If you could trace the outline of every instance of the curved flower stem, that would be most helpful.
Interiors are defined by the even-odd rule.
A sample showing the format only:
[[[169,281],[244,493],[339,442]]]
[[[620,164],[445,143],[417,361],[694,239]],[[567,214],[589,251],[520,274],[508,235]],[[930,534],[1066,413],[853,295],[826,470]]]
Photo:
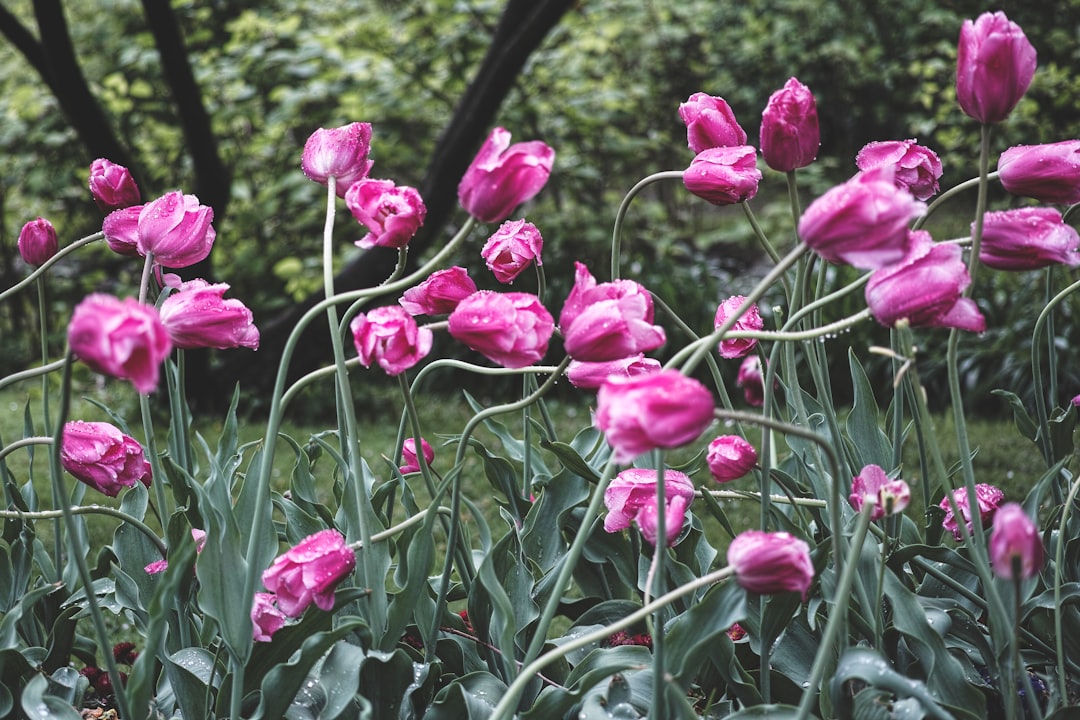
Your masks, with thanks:
[[[421,510],[400,523],[380,532],[372,534],[371,539],[372,543],[384,541],[421,522],[432,509],[439,514],[447,516],[451,514],[451,509],[443,506],[439,506],[434,508],[429,507]],[[364,547],[361,541],[358,541],[346,546],[355,552],[360,550]]]
[[[914,221],[911,230],[919,230],[934,212],[940,208],[942,204],[956,195],[973,187],[979,187],[981,176],[960,183],[950,188],[941,194],[930,203],[925,213]],[[999,172],[986,173],[986,180],[996,180],[999,176]]]
[[[858,562],[858,558],[870,524],[870,517],[875,506],[871,503],[864,503],[857,517],[857,522],[849,550],[849,556],[840,577],[836,592],[836,603],[830,616],[813,663],[810,676],[798,708],[797,720],[805,720],[810,715],[810,709],[824,675],[826,667],[833,659],[833,647],[836,641],[846,613]]]
[[[146,524],[134,517],[115,508],[99,505],[70,506],[71,515],[99,514],[114,517],[142,532],[155,546],[164,559],[167,553],[167,547],[158,535]],[[31,511],[25,512],[14,510],[0,510],[0,518],[11,519],[55,519],[64,517],[64,510]],[[38,443],[41,444],[51,444],[53,438],[48,438],[49,443]]]
[[[80,239],[61,249],[55,254],[23,279],[0,293],[0,302],[1,302],[28,286],[64,257],[81,247],[103,238],[104,234],[100,231],[89,236]]]
[[[709,490],[704,492],[699,490],[694,495],[699,497],[706,492],[711,496],[718,499],[735,500],[754,500],[761,501],[760,493],[744,491]],[[794,498],[784,495],[770,495],[769,500],[776,503],[807,507],[827,508],[827,501],[815,498]]]
[[[38,298],[40,343],[42,362],[43,366],[48,364],[47,306],[46,297],[46,278],[43,274],[36,280]],[[49,407],[48,376],[42,375],[42,409],[43,427],[47,428],[51,427]]]
[[[50,454],[50,471],[54,501],[59,504],[70,547],[70,554],[75,563],[79,577],[84,589],[84,595],[95,631],[97,643],[103,654],[110,680],[113,684],[115,701],[120,717],[133,718],[116,661],[108,650],[111,646],[108,633],[93,586],[93,578],[82,549],[75,547],[74,514],[67,500],[68,496],[64,485],[60,454],[64,427],[70,407],[70,398],[73,357],[69,349],[65,354],[57,422]]]
[[[632,187],[624,197],[616,214],[613,232],[611,249],[611,270],[612,280],[619,279],[620,275],[622,228],[630,203],[644,188],[653,183],[667,179],[682,179],[684,171],[661,171],[645,177]]]
[[[567,643],[558,646],[534,661],[526,661],[523,669],[507,689],[490,716],[489,720],[504,720],[511,717],[524,687],[535,678],[544,667],[574,651],[604,640],[616,632],[640,622],[662,608],[677,600],[702,588],[724,580],[734,574],[733,568],[725,567],[695,579],[669,592],[614,623],[582,635]]]
[[[1038,437],[1041,450],[1048,467],[1054,464],[1054,454],[1049,431],[1048,413],[1042,375],[1041,352],[1041,336],[1045,332],[1054,308],[1073,293],[1080,289],[1080,280],[1065,288],[1048,301],[1039,314],[1033,330],[1031,356],[1033,386],[1039,431]],[[1048,335],[1048,345],[1053,342],[1053,337]]]
[[[370,303],[371,298],[366,297],[358,300],[349,306],[342,315],[341,319],[338,326],[338,332],[344,337],[352,320],[369,301]],[[381,287],[395,283],[404,273],[406,267],[408,255],[408,247],[407,245],[399,249],[398,254],[398,258],[395,267],[389,276],[377,287]]]
[[[1055,549],[1054,568],[1054,625],[1055,651],[1057,664],[1058,686],[1059,697],[1067,698],[1067,692],[1068,674],[1066,668],[1066,658],[1064,646],[1064,636],[1062,602],[1061,594],[1063,581],[1062,570],[1064,561],[1065,531],[1068,526],[1070,512],[1080,489],[1080,477],[1072,482],[1068,495],[1063,505],[1058,525],[1059,531]]]
[[[0,390],[12,384],[28,379],[45,375],[54,371],[63,369],[66,364],[66,360],[61,359],[40,367],[34,368],[11,374],[0,379]]]
[[[21,448],[34,445],[51,445],[54,439],[50,436],[35,436],[19,439],[0,449],[0,461],[12,452]]]
[[[750,206],[748,201],[744,201],[738,204],[742,207],[745,216],[751,226],[755,236],[771,260],[775,263],[780,262],[781,257],[764,232]]]
[[[648,580],[652,580],[656,587],[655,593],[659,596],[666,583],[667,535],[665,468],[662,450],[657,449],[652,453],[657,475],[655,498],[657,504],[656,521],[656,539],[653,550],[654,554],[646,586],[645,605],[653,589]],[[664,645],[664,609],[659,607],[651,617],[653,626],[651,630],[653,657],[652,670],[653,704],[662,717],[667,715],[665,697],[666,681]]]

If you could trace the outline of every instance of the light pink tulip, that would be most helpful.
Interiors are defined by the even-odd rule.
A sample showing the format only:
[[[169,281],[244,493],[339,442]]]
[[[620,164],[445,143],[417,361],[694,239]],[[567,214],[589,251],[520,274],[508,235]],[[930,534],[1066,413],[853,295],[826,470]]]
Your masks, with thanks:
[[[672,546],[680,535],[690,501],[686,497],[680,496],[667,498],[665,516],[665,530],[666,546]],[[658,504],[654,496],[641,510],[635,520],[644,538],[653,546],[658,545],[659,535],[658,517],[659,513]]]
[[[270,642],[273,635],[285,625],[287,616],[276,606],[277,596],[271,593],[255,593],[251,616],[253,627],[253,639],[257,642]]]
[[[874,502],[874,509],[871,514],[871,520],[877,520],[885,516],[887,512],[894,514],[902,512],[910,502],[910,487],[901,479],[890,480],[884,470],[879,466],[871,464],[864,467],[858,476],[853,478],[849,502],[856,511],[860,511],[866,502]]]
[[[616,532],[630,527],[644,507],[652,500],[655,508],[656,486],[658,475],[657,470],[649,468],[632,468],[620,472],[607,487],[604,494],[604,501],[607,511],[603,528],[608,532]],[[681,497],[688,502],[694,500],[695,488],[690,478],[682,472],[669,469],[664,469],[665,495],[669,502],[672,498]]]

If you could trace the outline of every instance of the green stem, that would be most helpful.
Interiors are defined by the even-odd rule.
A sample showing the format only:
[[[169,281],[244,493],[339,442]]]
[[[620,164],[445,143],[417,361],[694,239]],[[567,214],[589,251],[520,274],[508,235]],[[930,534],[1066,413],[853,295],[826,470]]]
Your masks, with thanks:
[[[614,225],[611,249],[611,274],[613,280],[619,279],[620,273],[622,229],[626,214],[632,200],[646,187],[656,182],[666,179],[682,179],[684,171],[661,171],[646,177],[633,186],[623,199],[616,214]]]
[[[648,601],[648,593],[654,592],[659,597],[666,583],[667,529],[666,524],[666,491],[663,452],[658,449],[653,452],[653,460],[657,475],[655,499],[657,505],[656,536],[653,549],[653,566],[650,572],[651,578],[655,584],[655,590],[647,585],[646,605]],[[667,684],[665,679],[664,630],[664,609],[659,607],[652,617],[653,627],[651,631],[653,657],[652,678],[654,705],[666,717],[665,689]]]
[[[973,187],[979,187],[981,180],[981,176],[963,182],[956,185],[943,192],[930,203],[925,213],[914,221],[911,230],[920,230],[933,213],[937,210],[947,201],[956,195]],[[999,175],[997,171],[986,175],[987,180],[997,179]]]
[[[61,370],[65,367],[66,361],[62,359],[40,367],[26,370],[8,375],[0,379],[0,390],[10,385],[32,378],[46,375],[57,370]]]
[[[96,514],[110,516],[121,520],[141,532],[153,543],[164,560],[167,554],[167,547],[158,535],[147,525],[138,519],[118,509],[106,506],[96,505],[84,505],[80,506],[70,506],[71,515]],[[64,510],[32,511],[25,512],[17,510],[0,510],[0,518],[11,519],[55,519],[64,517]],[[48,438],[48,444],[52,444],[52,438]]]
[[[1046,329],[1054,308],[1073,293],[1080,289],[1080,280],[1065,288],[1048,301],[1040,313],[1033,329],[1031,355],[1033,388],[1039,429],[1038,439],[1047,467],[1054,465],[1054,449],[1051,442],[1046,397],[1044,390],[1041,358],[1042,336]],[[1053,337],[1047,334],[1047,345],[1053,344]]]
[[[38,302],[39,310],[39,329],[42,366],[48,365],[47,305],[46,292],[46,278],[43,274],[37,281]],[[51,427],[49,408],[48,375],[42,375],[42,402],[43,424],[45,428]]]
[[[1068,540],[1067,531],[1070,514],[1080,488],[1080,477],[1071,484],[1070,490],[1061,511],[1061,515],[1058,526],[1058,535],[1055,548],[1054,573],[1054,631],[1058,681],[1058,696],[1063,699],[1068,697],[1067,690],[1068,676],[1065,665],[1066,659],[1064,644],[1062,589],[1063,581],[1062,570],[1064,563],[1064,550]]]
[[[81,247],[96,241],[105,237],[101,231],[82,238],[63,248],[19,282],[0,293],[0,303],[31,284],[38,278],[45,274],[50,268],[64,257]]]
[[[774,264],[780,261],[781,257],[764,232],[757,220],[747,200],[738,204],[742,207],[745,216],[749,223],[755,236],[767,254]]]

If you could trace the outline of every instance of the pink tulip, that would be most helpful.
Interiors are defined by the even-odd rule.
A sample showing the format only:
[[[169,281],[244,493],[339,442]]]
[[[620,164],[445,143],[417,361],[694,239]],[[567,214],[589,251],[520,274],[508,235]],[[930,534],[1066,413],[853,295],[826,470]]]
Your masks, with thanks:
[[[155,262],[164,267],[173,268],[187,267],[203,260],[209,255],[216,237],[216,232],[211,224],[214,216],[213,209],[200,204],[196,196],[174,191],[144,205],[139,213],[137,250],[144,256],[153,252]]]
[[[742,437],[735,435],[725,435],[715,438],[709,445],[706,452],[706,461],[713,478],[718,482],[729,482],[743,477],[757,464],[758,454],[754,446]]]
[[[1004,493],[997,487],[987,484],[977,484],[976,489],[976,497],[981,523],[984,526],[1004,500]],[[966,488],[961,487],[951,493],[966,523],[969,534],[973,531],[970,509]],[[962,536],[947,496],[938,504],[946,513],[942,522],[944,529],[951,531],[958,542]]]
[[[667,498],[665,516],[665,530],[666,546],[672,546],[680,535],[690,501],[686,498],[681,496]],[[659,532],[658,519],[659,511],[655,496],[641,510],[635,520],[643,536],[651,545],[656,546],[659,538]]]
[[[588,362],[602,362],[624,358],[654,349],[663,344],[666,338],[663,328],[653,325],[654,309],[652,297],[644,287],[634,281],[624,280],[598,284],[584,264],[575,261],[575,284],[566,300],[559,319],[566,351],[573,359]]]
[[[696,154],[711,148],[746,145],[747,134],[739,125],[729,105],[723,98],[710,96],[705,93],[699,92],[693,94],[686,102],[681,104],[678,110],[680,117],[687,128],[688,147]]]
[[[141,253],[138,246],[139,235],[138,230],[138,222],[143,206],[137,205],[113,211],[104,218],[102,229],[106,241],[110,249],[117,254],[130,257],[140,257]]]
[[[481,290],[462,300],[448,318],[448,330],[454,338],[499,364],[509,368],[527,367],[539,361],[547,351],[549,341],[554,331],[554,320],[535,295],[524,293],[499,293]]]
[[[715,205],[732,205],[752,198],[756,195],[762,175],[756,164],[756,150],[750,146],[742,145],[706,149],[697,155],[683,175],[684,185],[690,192]]]
[[[771,168],[780,172],[786,172],[809,165],[816,158],[820,144],[820,133],[816,103],[811,91],[793,76],[785,83],[784,87],[771,95],[763,112],[760,133],[760,145],[765,162]]]
[[[405,291],[398,302],[408,312],[413,315],[438,315],[451,313],[464,298],[476,292],[477,288],[464,267],[455,266],[448,269],[436,271],[418,285]]]
[[[999,270],[1020,271],[1042,268],[1059,263],[1072,267],[1080,265],[1080,237],[1075,228],[1064,223],[1062,215],[1056,209],[1044,207],[1025,207],[1011,210],[988,212],[984,215],[982,241],[980,248],[980,259],[983,264]]]
[[[755,530],[748,530],[735,537],[729,545],[727,556],[728,565],[734,570],[736,581],[747,591],[757,594],[772,594],[782,592],[799,592],[805,598],[814,578],[814,570],[807,543],[786,532],[766,532]]]
[[[95,202],[102,211],[109,212],[139,204],[141,200],[140,192],[130,172],[126,167],[113,163],[107,159],[99,158],[91,164],[89,174],[89,188]]]
[[[757,346],[758,341],[754,338],[734,338],[719,341],[719,355],[726,359],[733,359],[745,357]],[[732,327],[732,331],[758,331],[763,329],[764,324],[760,316],[758,306],[753,303],[739,318]],[[719,328],[736,312],[746,299],[743,295],[729,297],[719,305],[715,314],[714,323],[714,328]]]
[[[957,56],[956,85],[957,98],[963,112],[979,122],[991,124],[1004,121],[1028,89],[1036,69],[1036,51],[1019,26],[1009,20],[1003,12],[987,13],[979,16],[975,21],[965,20],[960,32]]]
[[[321,610],[332,610],[334,603],[334,590],[341,581],[354,570],[356,563],[355,553],[345,543],[340,533],[333,529],[326,529],[310,535],[275,560],[262,576],[264,585],[276,594],[278,607],[289,617],[299,617],[313,601]]]
[[[143,449],[135,439],[122,433],[119,429],[109,423],[74,421],[65,424],[61,445],[60,457],[62,466],[78,480],[110,497],[116,497],[122,489],[133,486],[140,482],[149,487],[152,476],[151,466],[145,457]]]
[[[632,468],[620,472],[611,482],[604,492],[604,502],[607,509],[604,525],[605,531],[612,533],[628,528],[647,504],[653,502],[653,512],[656,510],[655,502],[658,474],[657,470],[649,468]],[[688,502],[692,501],[695,495],[695,488],[690,478],[682,472],[669,469],[664,470],[665,496],[668,501],[678,497]]]
[[[397,375],[414,366],[430,352],[433,342],[433,332],[427,328],[419,328],[411,315],[399,306],[382,306],[356,316],[350,324],[360,361],[365,367],[370,367],[374,361],[390,375]]]
[[[1040,202],[1070,205],[1080,202],[1080,140],[1069,140],[1050,144],[1023,146],[1015,146],[1001,153],[997,165],[1000,182],[1007,191],[1018,196],[1034,198]]]
[[[523,220],[504,222],[496,232],[490,236],[481,251],[481,255],[489,268],[500,283],[511,283],[531,264],[542,265],[541,254],[544,240],[536,226]]]
[[[344,196],[346,205],[355,218],[369,230],[368,234],[355,243],[358,247],[365,248],[377,247],[402,248],[409,242],[423,224],[426,217],[426,207],[418,191],[409,186],[396,186],[393,181],[366,178],[355,182],[349,187]]]
[[[402,452],[402,460],[404,464],[398,468],[402,475],[420,471],[420,465],[414,438],[410,437],[404,440]],[[430,466],[434,459],[435,455],[434,450],[430,444],[421,437],[421,448],[426,464]]]
[[[251,612],[251,618],[253,625],[253,639],[257,642],[270,642],[273,635],[285,625],[287,616],[276,606],[276,595],[269,593],[254,593],[254,600]]]
[[[864,467],[858,476],[853,478],[849,502],[856,511],[860,511],[866,502],[871,502],[875,505],[871,515],[871,520],[878,520],[887,514],[895,514],[903,511],[910,502],[910,488],[902,479],[890,480],[885,472],[881,467],[872,464]]]
[[[799,222],[798,233],[803,242],[829,262],[847,264],[862,269],[876,269],[901,260],[906,254],[909,222],[926,211],[926,203],[916,200],[910,192],[895,185],[895,170],[888,165],[860,173],[848,181],[829,190],[809,205]]]
[[[963,290],[970,284],[970,276],[963,260],[961,248],[954,244],[935,244],[924,230],[911,233],[909,254],[900,263],[882,268],[873,272],[865,288],[865,298],[871,312],[881,325],[891,327],[904,318],[914,327],[946,327],[982,333],[986,328],[985,320],[972,299],[962,297]]]
[[[466,171],[458,187],[458,195],[461,205],[469,214],[486,223],[500,222],[508,217],[516,207],[534,197],[545,185],[550,174],[555,155],[554,150],[543,142],[537,141],[510,144],[511,134],[503,128],[497,127],[491,133]]]
[[[939,191],[939,179],[943,172],[940,158],[932,149],[916,144],[916,140],[871,142],[862,148],[856,158],[856,164],[859,170],[865,171],[881,166],[890,166],[894,168],[894,181],[897,187],[907,188],[917,200],[926,200]]]
[[[707,388],[695,379],[687,377],[675,370],[661,370],[660,372],[628,378],[611,378],[602,385],[598,392],[594,423],[605,435],[614,452],[615,461],[624,465],[641,454],[653,449],[679,447],[695,440],[712,421],[714,406],[713,397]]]
[[[754,407],[761,407],[764,403],[764,379],[761,358],[757,355],[750,355],[745,358],[741,364],[737,374],[736,385],[744,390],[744,402]]]
[[[121,300],[105,294],[93,294],[86,297],[74,310],[68,329],[68,344],[74,354],[93,370],[110,376],[130,380],[138,392],[145,394],[157,388],[161,363],[171,351],[172,344],[167,331],[155,309],[132,298]]]
[[[1014,503],[1007,503],[999,508],[994,515],[993,526],[988,545],[991,565],[996,575],[1006,579],[1028,579],[1037,574],[1043,565],[1044,549],[1037,526],[1027,515],[1021,505]]]
[[[196,553],[201,553],[206,543],[206,539],[207,535],[205,531],[193,528],[191,531],[192,538],[195,545]],[[150,563],[144,567],[144,572],[151,575],[163,573],[168,567],[168,561],[163,559]]]
[[[17,241],[17,247],[21,257],[28,265],[42,265],[56,254],[58,250],[58,242],[56,230],[49,220],[39,217],[34,220],[27,222],[20,231]]]
[[[224,349],[242,347],[258,349],[260,336],[253,322],[252,313],[241,301],[234,299],[225,300],[223,296],[230,286],[225,283],[211,284],[201,279],[194,279],[181,284],[176,292],[169,295],[161,304],[160,317],[174,346],[181,349],[204,348]]]
[[[301,161],[302,170],[307,177],[320,184],[328,185],[329,176],[334,176],[336,193],[340,197],[344,197],[347,190],[357,181],[367,176],[372,164],[368,158],[373,127],[368,123],[353,122],[345,126],[330,129],[320,128],[311,134],[305,143]]]
[[[567,368],[566,374],[571,384],[580,389],[597,389],[606,381],[614,377],[622,377],[626,378],[658,372],[661,368],[661,364],[655,359],[645,357],[643,353],[617,360],[602,362],[585,362],[573,360]]]

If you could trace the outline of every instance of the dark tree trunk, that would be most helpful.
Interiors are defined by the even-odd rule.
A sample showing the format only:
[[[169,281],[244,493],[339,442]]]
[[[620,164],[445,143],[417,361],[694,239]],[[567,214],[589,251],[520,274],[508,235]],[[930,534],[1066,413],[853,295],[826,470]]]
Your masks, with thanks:
[[[527,59],[573,5],[576,0],[509,0],[481,65],[458,105],[450,122],[438,142],[420,189],[427,208],[427,217],[421,232],[410,242],[411,256],[417,257],[438,238],[444,237],[444,227],[457,205],[457,185],[480,145],[487,136],[499,108],[511,89]],[[229,396],[237,381],[247,390],[263,395],[272,389],[283,347],[297,320],[324,297],[318,294],[268,322],[260,324],[261,344],[257,354],[233,353],[217,375],[215,383],[206,386],[208,400]],[[335,287],[340,292],[377,285],[393,271],[397,252],[376,248],[363,253],[344,267],[335,279]],[[309,324],[291,360],[288,377],[293,380],[331,360],[328,323],[315,321]]]

